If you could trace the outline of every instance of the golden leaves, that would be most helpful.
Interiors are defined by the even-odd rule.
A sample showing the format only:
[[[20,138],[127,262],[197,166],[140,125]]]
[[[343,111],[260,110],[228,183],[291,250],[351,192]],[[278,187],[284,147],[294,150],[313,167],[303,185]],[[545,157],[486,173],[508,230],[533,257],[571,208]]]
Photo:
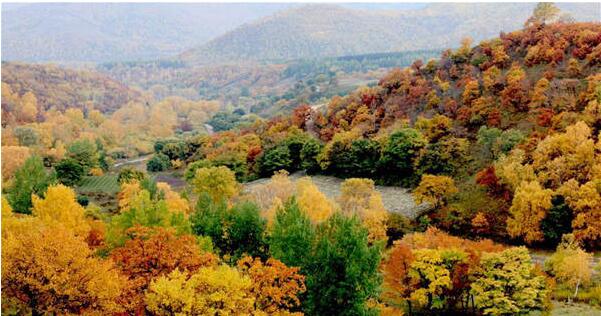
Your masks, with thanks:
[[[530,182],[524,182],[517,188],[509,211],[511,216],[507,221],[507,231],[512,237],[522,236],[527,243],[531,243],[537,241],[542,241],[544,237],[540,227],[540,223],[545,217],[549,208],[552,206],[551,201],[553,193],[550,189],[545,189],[535,180]]]
[[[59,185],[49,186],[43,199],[37,196],[32,196],[32,201],[33,205],[32,214],[46,224],[60,226],[72,231],[79,236],[86,236],[90,229],[89,225],[85,218],[84,212],[84,208],[77,202],[75,192],[71,188],[59,184]]]

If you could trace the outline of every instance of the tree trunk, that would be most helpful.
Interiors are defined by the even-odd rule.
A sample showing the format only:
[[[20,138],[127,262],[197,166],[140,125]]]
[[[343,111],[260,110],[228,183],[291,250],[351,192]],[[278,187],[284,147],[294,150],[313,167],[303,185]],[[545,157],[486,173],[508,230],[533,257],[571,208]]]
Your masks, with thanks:
[[[572,300],[576,298],[578,293],[580,281],[580,277],[577,282],[574,294]]]

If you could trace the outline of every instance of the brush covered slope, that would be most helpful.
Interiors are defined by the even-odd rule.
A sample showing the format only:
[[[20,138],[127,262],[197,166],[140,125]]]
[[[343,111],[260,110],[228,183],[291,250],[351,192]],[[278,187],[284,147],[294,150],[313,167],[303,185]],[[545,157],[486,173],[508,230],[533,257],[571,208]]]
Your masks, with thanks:
[[[412,186],[429,185],[436,208],[422,220],[457,233],[468,234],[477,230],[487,235],[505,238],[509,236],[532,243],[542,242],[557,243],[562,233],[573,231],[581,241],[595,244],[601,227],[595,227],[597,209],[582,205],[582,199],[601,200],[598,192],[588,190],[600,181],[599,165],[601,157],[598,135],[601,124],[600,107],[601,25],[593,23],[533,23],[525,29],[505,34],[472,47],[469,40],[463,41],[460,48],[443,52],[439,60],[415,61],[411,67],[391,71],[374,87],[363,87],[344,97],[333,97],[325,111],[307,106],[297,107],[291,116],[277,118],[248,127],[216,134],[204,139],[204,144],[189,162],[204,158],[193,165],[225,165],[233,169],[240,180],[270,175],[281,168],[292,172],[299,169],[345,177],[369,177],[379,182]],[[444,192],[445,181],[424,176],[430,175],[454,178],[461,190],[448,194]],[[522,199],[540,193],[541,201]]]

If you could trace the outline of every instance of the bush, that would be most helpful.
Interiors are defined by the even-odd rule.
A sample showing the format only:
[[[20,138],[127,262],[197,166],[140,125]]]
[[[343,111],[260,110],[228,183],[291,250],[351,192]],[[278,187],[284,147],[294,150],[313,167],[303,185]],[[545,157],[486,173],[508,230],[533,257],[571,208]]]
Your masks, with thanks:
[[[84,169],[84,173],[88,172],[90,168],[95,167],[99,165],[99,156],[96,144],[91,141],[86,139],[73,142],[68,148],[68,156],[78,162]]]
[[[67,186],[74,186],[80,183],[84,175],[84,167],[75,160],[71,158],[65,158],[57,163],[54,168],[56,172],[57,178],[59,182]]]
[[[119,171],[118,177],[118,181],[120,185],[121,184],[129,182],[133,180],[137,180],[137,181],[141,182],[146,179],[146,175],[144,172],[131,168],[124,168]]]
[[[165,155],[161,153],[157,154],[156,154],[148,161],[147,166],[147,171],[152,172],[156,172],[163,171],[169,168],[170,166],[170,162],[169,158]]]
[[[86,207],[89,205],[89,198],[87,196],[79,195],[77,197],[77,201],[81,206]]]
[[[405,128],[391,134],[386,144],[382,149],[382,155],[379,164],[381,169],[381,173],[391,180],[391,182],[399,182],[404,179],[412,177],[414,172],[414,166],[416,161],[419,156],[421,150],[426,146],[427,142],[426,138],[417,130],[410,128]]]
[[[256,204],[249,202],[244,202],[236,204],[228,210],[226,202],[214,202],[208,194],[202,194],[196,206],[196,211],[191,215],[190,219],[194,233],[200,236],[205,236],[210,237],[214,245],[219,251],[223,255],[231,262],[235,262],[244,255],[248,255],[255,257],[267,258],[267,245],[265,241],[266,222],[260,215],[260,210]]]
[[[290,151],[287,146],[283,145],[279,145],[266,151],[259,159],[260,168],[261,172],[264,176],[271,176],[276,171],[282,170],[293,171],[291,167],[293,161],[291,157]]]
[[[30,156],[25,162],[21,168],[16,171],[11,187],[7,189],[7,198],[10,204],[16,213],[21,213],[30,214],[32,205],[32,194],[33,194],[43,197],[47,187],[55,181],[54,175],[47,173],[44,167],[42,159],[37,156]]]
[[[388,215],[388,219],[386,223],[387,230],[386,234],[388,237],[389,244],[392,244],[396,240],[400,239],[407,233],[411,232],[411,223],[408,218],[401,214],[390,212]]]
[[[188,165],[184,173],[184,177],[186,181],[190,181],[194,178],[196,174],[196,170],[197,170],[201,168],[208,168],[213,166],[213,164],[208,160],[204,159],[202,160],[194,161]]]
[[[305,142],[300,152],[301,168],[305,169],[309,173],[315,173],[321,170],[317,157],[323,149],[323,145],[317,140],[311,137],[307,142]]]

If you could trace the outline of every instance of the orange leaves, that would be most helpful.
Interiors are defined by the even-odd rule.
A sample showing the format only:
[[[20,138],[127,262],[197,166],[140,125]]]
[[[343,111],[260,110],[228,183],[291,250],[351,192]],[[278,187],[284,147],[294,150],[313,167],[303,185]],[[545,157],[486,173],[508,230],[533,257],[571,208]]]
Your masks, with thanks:
[[[178,236],[171,230],[163,228],[152,229],[143,227],[135,227],[127,231],[131,239],[127,241],[124,246],[113,250],[111,257],[125,276],[129,277],[127,294],[123,296],[123,303],[127,310],[133,311],[143,307],[144,292],[147,288],[151,280],[159,276],[167,274],[177,268],[188,271],[195,271],[201,267],[217,264],[217,257],[210,253],[202,253],[194,237],[188,235]]]
[[[300,306],[300,301],[297,296],[305,291],[304,277],[298,273],[299,268],[293,267],[288,267],[277,259],[269,258],[266,263],[262,263],[260,259],[256,258],[254,260],[250,257],[244,257],[237,262],[238,269],[244,274],[249,276],[252,281],[251,291],[256,298],[255,305],[257,309],[269,314],[278,314]]]
[[[574,210],[575,217],[572,223],[573,232],[577,240],[596,244],[601,236],[601,199],[600,186],[601,180],[590,181],[580,186],[573,180],[564,184],[560,191],[566,198],[567,203]]]
[[[1,146],[2,156],[2,180],[4,181],[10,179],[14,174],[17,169],[20,168],[25,161],[31,154],[30,148],[22,146]]]
[[[408,298],[414,284],[413,283],[408,273],[410,266],[414,259],[411,249],[404,243],[397,242],[393,247],[387,259],[383,262],[384,278],[385,285],[384,296],[397,304],[402,302]]]
[[[480,96],[480,92],[478,80],[476,80],[472,79],[467,82],[465,86],[464,90],[462,94],[462,99],[463,103],[466,107],[471,105],[473,100],[474,100]]]
[[[427,309],[455,308],[457,303],[469,294],[472,274],[479,269],[481,255],[486,252],[497,252],[503,250],[502,246],[495,244],[489,240],[473,241],[452,236],[435,228],[429,228],[425,233],[413,233],[396,242],[390,251],[388,258],[381,264],[384,272],[384,298],[397,306],[407,300],[411,311],[412,303],[416,303],[420,307]]]
[[[525,84],[526,75],[523,69],[516,63],[514,63],[506,75],[506,87],[501,92],[501,102],[504,107],[509,110],[520,111],[528,110],[527,103],[528,105]]]

